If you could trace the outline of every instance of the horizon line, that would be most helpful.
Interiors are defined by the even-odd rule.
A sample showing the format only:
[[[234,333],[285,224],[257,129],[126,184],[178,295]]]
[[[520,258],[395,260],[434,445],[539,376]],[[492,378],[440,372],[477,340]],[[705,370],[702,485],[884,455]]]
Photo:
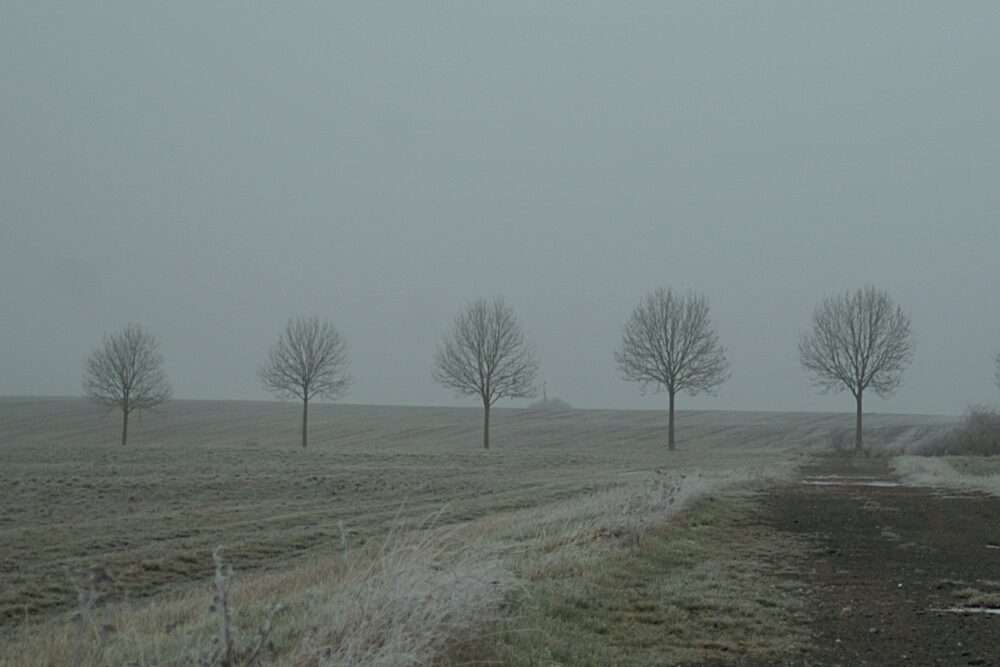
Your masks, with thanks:
[[[854,410],[795,410],[736,408],[710,408],[688,409],[678,408],[678,412],[699,413],[749,413],[837,415],[854,415]],[[371,407],[425,409],[461,409],[480,410],[483,406],[475,405],[441,404],[361,403],[316,400],[309,402],[314,405],[337,405],[351,407]],[[291,404],[301,402],[297,400],[230,398],[172,398],[169,402]],[[87,401],[86,396],[74,395],[36,395],[0,394],[0,401],[44,401],[48,400],[79,401]],[[568,411],[643,412],[665,412],[667,408],[576,407],[571,405]],[[961,417],[962,414],[951,413],[897,412],[866,411],[866,415],[912,416],[933,417]],[[511,407],[493,406],[493,410],[529,411],[531,406]]]

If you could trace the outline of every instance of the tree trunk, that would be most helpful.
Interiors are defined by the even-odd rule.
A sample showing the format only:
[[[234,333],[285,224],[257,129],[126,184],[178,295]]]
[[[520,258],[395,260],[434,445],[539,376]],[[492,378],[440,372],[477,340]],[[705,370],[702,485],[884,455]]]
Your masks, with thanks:
[[[861,451],[863,444],[863,437],[862,433],[863,427],[862,392],[858,392],[856,396],[856,423],[855,446],[856,451]]]
[[[675,450],[675,391],[669,391],[669,415],[668,438],[668,447],[670,451]]]
[[[129,419],[129,410],[123,409],[122,431],[121,434],[121,445],[125,446],[127,443],[128,423]]]
[[[490,425],[490,405],[484,403],[484,419],[483,442],[483,447],[488,450],[490,447],[489,431]]]
[[[301,443],[304,450],[307,446],[308,411],[308,399],[304,399],[303,402],[302,425],[301,434]]]

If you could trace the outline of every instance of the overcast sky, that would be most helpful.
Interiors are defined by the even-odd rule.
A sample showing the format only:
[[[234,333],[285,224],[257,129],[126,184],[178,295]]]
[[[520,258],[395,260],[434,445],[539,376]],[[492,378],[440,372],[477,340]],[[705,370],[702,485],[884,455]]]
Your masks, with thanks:
[[[128,1],[94,3],[4,2],[0,31],[0,394],[79,394],[83,359],[105,332],[139,321],[159,337],[176,396],[186,398],[264,398],[255,369],[289,316],[312,313],[332,320],[349,341],[355,383],[348,402],[468,405],[433,383],[429,368],[434,347],[463,302],[501,293],[515,309],[539,353],[549,391],[580,407],[662,408],[666,400],[620,380],[612,356],[626,318],[643,294],[657,285],[696,289],[707,296],[734,373],[717,397],[681,398],[679,408],[851,411],[850,396],[817,394],[798,365],[797,339],[823,295],[870,283],[886,288],[912,315],[917,357],[893,400],[868,402],[872,411],[959,412],[969,403],[1000,400],[992,381],[992,358],[1000,349],[1000,6],[997,2],[663,3],[378,3],[139,3]]]

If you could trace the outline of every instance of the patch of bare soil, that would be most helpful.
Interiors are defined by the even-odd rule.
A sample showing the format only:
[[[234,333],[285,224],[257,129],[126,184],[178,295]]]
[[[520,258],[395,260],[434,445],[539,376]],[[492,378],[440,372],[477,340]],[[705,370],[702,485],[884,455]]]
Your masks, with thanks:
[[[799,577],[812,604],[809,612],[814,646],[809,652],[768,663],[736,660],[741,665],[849,666],[872,665],[1000,665],[1000,616],[982,611],[1000,607],[1000,498],[975,494],[956,494],[921,488],[870,483],[875,480],[892,481],[885,460],[827,458],[805,471],[809,480],[825,482],[821,484],[798,483],[776,487],[764,500],[763,521],[779,531],[810,539],[815,548],[812,560],[799,564]]]

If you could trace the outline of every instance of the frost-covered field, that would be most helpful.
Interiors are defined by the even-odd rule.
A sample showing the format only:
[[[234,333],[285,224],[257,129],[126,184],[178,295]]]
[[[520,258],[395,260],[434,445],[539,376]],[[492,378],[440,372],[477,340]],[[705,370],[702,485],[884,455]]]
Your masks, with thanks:
[[[136,422],[128,447],[117,445],[117,419],[80,400],[3,399],[0,410],[0,632],[52,618],[77,603],[77,587],[97,565],[109,573],[102,600],[148,600],[166,593],[200,590],[213,574],[211,551],[219,545],[235,570],[310,581],[309,568],[327,569],[324,559],[376,545],[399,524],[415,525],[433,514],[435,530],[459,530],[485,548],[491,567],[527,542],[573,543],[581,532],[638,529],[681,501],[731,481],[783,475],[810,452],[830,445],[832,432],[851,426],[849,415],[681,412],[678,423],[679,450],[669,453],[664,445],[665,413],[637,411],[495,412],[492,451],[480,450],[480,411],[471,409],[340,406],[314,406],[309,450],[298,447],[296,404],[176,401]],[[941,419],[907,416],[871,416],[867,425],[887,441],[899,442],[940,427]]]

